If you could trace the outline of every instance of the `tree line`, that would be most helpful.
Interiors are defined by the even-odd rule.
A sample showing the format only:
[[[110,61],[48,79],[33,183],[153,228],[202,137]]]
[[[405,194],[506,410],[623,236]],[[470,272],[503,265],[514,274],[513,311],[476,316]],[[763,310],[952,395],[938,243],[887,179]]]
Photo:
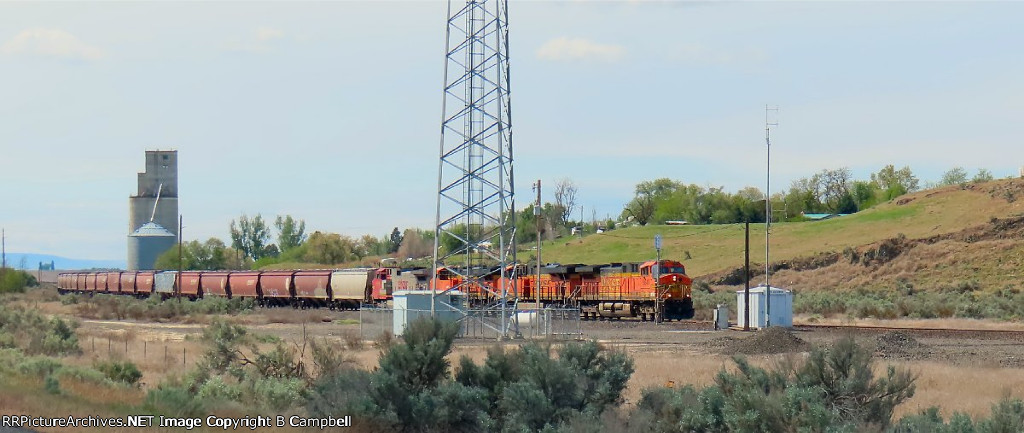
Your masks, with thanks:
[[[766,218],[765,194],[756,187],[746,187],[734,193],[728,193],[721,187],[704,187],[665,178],[637,183],[634,196],[625,206],[619,220],[644,225],[678,221],[693,224],[723,224],[745,222],[764,222]],[[806,213],[850,214],[920,189],[920,180],[907,165],[898,169],[893,165],[887,165],[865,180],[855,180],[849,167],[829,169],[793,181],[786,192],[770,196],[770,206],[773,220],[798,220]],[[925,188],[949,185],[962,185],[968,182],[983,182],[993,180],[991,172],[981,168],[971,180],[963,167],[956,167],[943,174],[938,184],[928,184]]]

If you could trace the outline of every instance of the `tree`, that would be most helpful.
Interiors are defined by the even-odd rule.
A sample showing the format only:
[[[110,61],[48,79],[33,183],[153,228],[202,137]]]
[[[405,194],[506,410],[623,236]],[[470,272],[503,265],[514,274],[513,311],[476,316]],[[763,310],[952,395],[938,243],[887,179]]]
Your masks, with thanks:
[[[213,270],[234,269],[238,268],[229,265],[229,259],[234,260],[233,254],[220,239],[211,238],[203,243],[195,240],[182,243],[181,260],[181,269],[190,270]],[[177,270],[179,266],[178,257],[178,247],[174,246],[159,256],[154,266],[156,269]]]
[[[306,242],[306,250],[303,260],[307,262],[322,264],[337,264],[346,262],[352,260],[357,257],[356,251],[357,247],[355,243],[351,238],[334,233],[323,233],[316,230],[309,238]]]
[[[559,222],[564,226],[568,224],[568,220],[576,206],[576,195],[578,190],[575,184],[570,180],[566,178],[558,182],[554,187],[555,204],[561,211],[559,218]]]
[[[623,212],[624,215],[632,216],[636,222],[641,225],[645,225],[650,222],[657,208],[657,202],[665,199],[678,189],[684,186],[680,183],[667,178],[660,178],[653,181],[645,181],[638,184],[635,189],[635,196],[633,200],[628,203]]]
[[[648,195],[638,194],[627,205],[624,210],[624,214],[630,216],[635,221],[642,226],[646,225],[650,220],[654,213],[654,198]]]
[[[957,166],[944,173],[940,181],[940,185],[944,186],[953,185],[962,185],[967,183],[967,171],[962,167]]]
[[[361,237],[358,242],[356,251],[358,258],[363,259],[361,258],[372,256],[380,256],[386,253],[386,249],[385,244],[382,240],[371,235],[368,234]]]
[[[410,228],[405,230],[402,241],[397,253],[398,257],[405,258],[419,258],[429,256],[433,254],[433,232]]]
[[[399,249],[402,243],[403,239],[403,235],[401,231],[399,231],[398,227],[394,227],[392,231],[388,240],[387,251],[388,254],[392,254],[396,253]]]
[[[246,256],[256,260],[268,255],[268,242],[270,238],[270,230],[259,213],[251,220],[247,215],[243,214],[238,221],[232,220],[230,224],[230,229],[232,241],[232,247],[242,251]]]
[[[851,190],[851,194],[858,210],[862,210],[872,206],[876,203],[877,197],[878,184],[874,182],[854,181]]]
[[[819,198],[821,195],[821,178],[820,174],[816,174],[808,178],[803,178],[793,181],[791,184],[790,190],[786,197],[786,203],[793,206],[793,213],[795,215],[801,212],[808,213],[822,212],[826,208],[822,204]]]
[[[992,181],[994,178],[992,174],[989,170],[985,169],[979,169],[976,175],[972,179],[972,183],[979,183]]]
[[[890,200],[901,195],[911,192],[917,191],[919,187],[919,179],[914,176],[909,166],[905,166],[897,171],[891,164],[884,167],[876,173],[871,174],[871,181],[876,184],[880,189],[886,193],[886,200]]]
[[[849,187],[852,177],[850,170],[846,166],[838,169],[824,170],[820,173],[821,190],[822,194],[820,201],[825,204],[828,210],[833,213],[840,213],[840,209],[843,205],[847,205],[853,200],[847,200],[843,197],[849,195]]]
[[[304,220],[300,220],[296,221],[290,214],[283,218],[280,216],[276,216],[275,225],[278,230],[278,245],[282,253],[299,246],[305,241],[306,237],[304,232],[305,228],[305,224]]]

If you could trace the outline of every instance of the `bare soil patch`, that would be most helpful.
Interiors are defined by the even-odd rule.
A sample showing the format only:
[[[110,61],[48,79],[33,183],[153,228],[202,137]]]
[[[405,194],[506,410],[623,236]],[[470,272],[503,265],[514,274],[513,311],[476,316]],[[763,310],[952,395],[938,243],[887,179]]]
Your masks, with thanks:
[[[917,359],[919,354],[926,346],[921,343],[911,336],[901,331],[890,331],[879,335],[876,339],[876,356],[885,359]]]
[[[772,327],[765,330],[759,331],[752,336],[739,340],[724,347],[719,353],[730,355],[740,354],[745,355],[780,354],[782,353],[803,352],[810,350],[810,344],[801,339],[785,328],[777,327]]]

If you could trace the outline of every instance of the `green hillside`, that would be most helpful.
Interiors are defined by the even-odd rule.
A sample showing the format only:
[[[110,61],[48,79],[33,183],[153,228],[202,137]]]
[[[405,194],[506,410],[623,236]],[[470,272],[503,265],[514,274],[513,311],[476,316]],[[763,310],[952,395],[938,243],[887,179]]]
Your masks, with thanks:
[[[1014,179],[977,184],[945,187],[910,194],[855,214],[823,221],[779,223],[772,226],[771,241],[771,258],[773,262],[871,244],[902,234],[911,239],[958,232],[1000,218],[1024,213],[1024,192],[1024,180]],[[691,276],[699,276],[741,266],[743,262],[743,224],[728,225],[674,226],[653,226],[625,228],[588,236],[582,239],[560,239],[544,244],[542,259],[546,262],[577,263],[600,263],[648,260],[654,257],[653,237],[660,233],[664,239],[662,257],[684,260]],[[764,262],[764,225],[751,225],[751,262]]]

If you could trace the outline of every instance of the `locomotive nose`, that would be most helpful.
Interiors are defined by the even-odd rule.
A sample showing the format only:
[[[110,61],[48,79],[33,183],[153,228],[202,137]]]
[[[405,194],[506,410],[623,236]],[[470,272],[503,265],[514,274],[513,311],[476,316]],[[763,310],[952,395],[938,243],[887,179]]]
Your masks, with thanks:
[[[668,274],[660,276],[659,280],[660,284],[677,284],[681,283],[688,286],[692,282],[690,278],[684,274]]]

